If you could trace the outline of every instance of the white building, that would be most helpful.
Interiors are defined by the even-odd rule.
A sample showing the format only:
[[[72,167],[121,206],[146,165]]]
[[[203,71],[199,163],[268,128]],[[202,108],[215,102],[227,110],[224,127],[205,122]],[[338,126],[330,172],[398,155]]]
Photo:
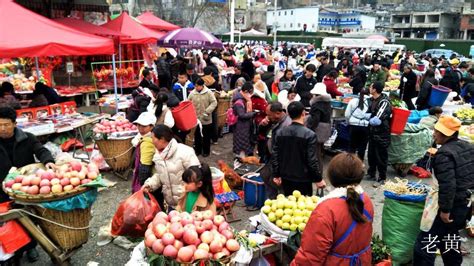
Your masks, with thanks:
[[[365,15],[360,15],[361,26],[360,30],[362,31],[369,32],[374,32],[376,27],[376,17],[369,16]]]
[[[277,29],[279,31],[302,31],[305,23],[307,28],[306,31],[310,32],[314,32],[318,31],[319,11],[319,7],[304,7],[306,8],[284,9],[280,9],[275,12],[271,9],[267,10],[267,14],[266,23],[268,29],[273,29],[273,24],[276,17]]]

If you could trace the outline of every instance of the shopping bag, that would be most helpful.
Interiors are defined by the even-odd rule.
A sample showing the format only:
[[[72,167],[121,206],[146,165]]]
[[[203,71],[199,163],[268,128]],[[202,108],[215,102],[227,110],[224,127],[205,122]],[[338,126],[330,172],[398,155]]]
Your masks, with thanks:
[[[420,224],[420,230],[427,232],[430,230],[438,213],[439,206],[438,203],[438,195],[439,197],[438,190],[439,192],[438,187],[439,187],[437,182],[436,179],[433,179],[431,191],[427,195],[424,208],[423,213]]]
[[[112,220],[112,229],[111,231],[112,235],[117,236],[143,237],[148,225],[160,210],[159,204],[151,194],[141,189],[128,198],[121,202]]]

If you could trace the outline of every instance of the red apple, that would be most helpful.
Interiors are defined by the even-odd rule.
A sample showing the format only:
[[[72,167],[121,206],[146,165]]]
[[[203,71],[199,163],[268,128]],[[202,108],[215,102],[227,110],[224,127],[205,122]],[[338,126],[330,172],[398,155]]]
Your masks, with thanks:
[[[5,187],[7,188],[11,188],[14,183],[15,185],[15,180],[10,180],[6,182],[5,183]]]
[[[51,193],[51,188],[48,186],[42,186],[40,189],[40,194],[47,194]]]
[[[35,195],[39,193],[39,187],[36,185],[32,185],[34,186],[30,186],[27,191],[28,194]]]
[[[63,186],[66,186],[70,184],[70,179],[68,178],[64,178],[60,180],[60,184]]]
[[[47,179],[42,179],[40,183],[40,187],[47,186],[49,187],[51,185],[49,180]]]
[[[75,171],[80,172],[82,169],[82,164],[80,162],[76,161],[73,161],[69,163],[70,166],[73,171]]]

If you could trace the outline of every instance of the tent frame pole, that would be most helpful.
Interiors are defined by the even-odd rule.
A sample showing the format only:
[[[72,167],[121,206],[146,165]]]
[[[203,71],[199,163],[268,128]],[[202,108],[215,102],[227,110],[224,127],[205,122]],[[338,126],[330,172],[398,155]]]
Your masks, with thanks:
[[[118,107],[119,101],[117,93],[117,84],[116,67],[115,54],[112,54],[113,73],[114,87],[115,103],[116,114],[117,114],[119,110]]]
[[[38,57],[35,57],[36,74],[37,80],[38,82],[40,79],[40,75],[39,66]]]

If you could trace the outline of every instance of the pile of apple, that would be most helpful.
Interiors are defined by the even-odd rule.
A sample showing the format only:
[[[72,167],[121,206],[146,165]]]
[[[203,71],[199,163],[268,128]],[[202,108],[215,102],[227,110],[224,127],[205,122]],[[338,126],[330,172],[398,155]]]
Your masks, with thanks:
[[[186,212],[171,211],[168,216],[165,212],[159,212],[154,219],[149,225],[145,233],[145,245],[156,254],[159,254],[182,263],[186,263],[193,262],[197,260],[219,260],[230,255],[240,249],[240,245],[234,237],[233,231],[222,215],[213,216],[212,211],[208,211],[200,212],[196,211],[190,214]]]
[[[35,174],[31,175],[18,175],[13,179],[5,182],[4,186],[15,191],[20,191],[31,195],[46,194],[54,193],[55,194],[74,190],[76,188],[81,185],[86,184],[97,178],[99,174],[99,168],[93,163],[86,166],[76,161],[74,161],[63,165],[54,170],[50,169],[46,170],[41,169],[37,170]]]
[[[264,205],[260,210],[267,216],[269,221],[275,224],[280,228],[284,230],[297,231],[295,230],[303,231],[312,212],[314,210],[319,199],[317,196],[304,196],[296,189],[290,196],[286,197],[281,194],[278,195],[276,200],[266,200]]]
[[[133,124],[127,120],[117,120],[115,121],[103,120],[99,123],[97,123],[94,127],[93,132],[96,133],[102,133],[107,134],[119,132],[125,132],[136,131],[137,127]]]

